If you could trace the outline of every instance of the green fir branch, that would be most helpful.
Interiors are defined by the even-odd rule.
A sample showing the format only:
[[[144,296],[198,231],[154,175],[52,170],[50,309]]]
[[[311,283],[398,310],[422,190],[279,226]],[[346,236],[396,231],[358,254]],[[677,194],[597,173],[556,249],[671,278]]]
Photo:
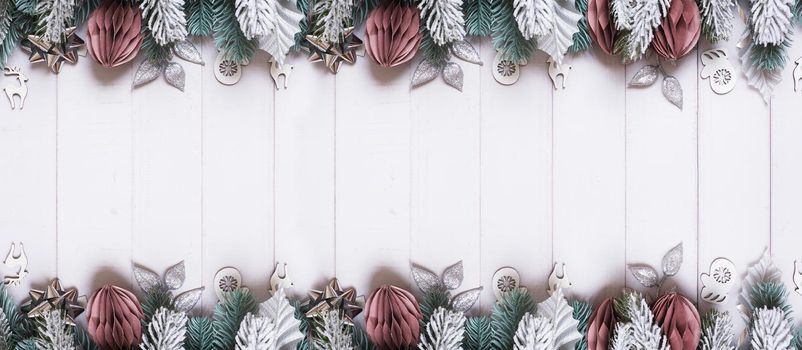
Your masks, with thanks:
[[[419,48],[419,54],[425,59],[440,67],[444,66],[448,62],[450,54],[450,43],[442,46],[436,44],[431,36],[425,26],[422,25],[420,30],[421,36],[421,42]]]
[[[492,43],[494,48],[503,54],[503,58],[519,63],[527,62],[535,48],[535,41],[525,39],[519,30],[514,15],[514,0],[495,0],[492,4],[493,11],[492,22]]]
[[[490,36],[492,29],[492,25],[493,11],[492,0],[465,0],[463,5],[465,16],[465,28],[468,35],[475,36]]]
[[[536,309],[536,305],[532,297],[526,289],[520,288],[508,292],[503,295],[494,306],[491,316],[491,325],[493,333],[493,339],[492,343],[494,349],[512,349],[514,344],[513,340],[520,321],[526,313],[534,313]]]
[[[753,45],[753,48],[750,53],[750,58],[756,65],[760,69],[766,71],[771,71],[783,69],[788,59],[787,49],[790,47],[790,39],[786,39],[781,45]]]
[[[187,0],[185,4],[185,10],[187,18],[187,30],[190,35],[197,36],[208,36],[212,34],[214,22],[214,8],[216,0]]]
[[[28,33],[32,32],[35,27],[35,17],[18,10],[11,10],[11,23],[4,39],[0,44],[0,67],[3,67],[13,53],[16,47],[25,36]]]
[[[234,0],[216,0],[214,8],[214,23],[213,27],[215,46],[219,50],[224,54],[226,58],[240,63],[247,62],[253,57],[257,47],[257,43],[256,39],[247,39],[241,29],[235,13],[235,4]]]
[[[185,344],[185,350],[214,350],[214,331],[212,319],[208,317],[190,317],[187,323],[187,330]]]
[[[23,340],[16,345],[15,350],[39,350],[37,345],[36,338],[31,337]]]
[[[420,326],[421,330],[425,329],[431,316],[437,308],[442,307],[450,310],[450,294],[446,288],[438,285],[427,291],[424,295],[420,303],[420,307],[422,315],[422,318],[420,322]]]
[[[353,6],[352,15],[354,26],[358,26],[366,21],[368,14],[380,4],[380,0],[357,0]]]
[[[571,47],[569,47],[569,52],[576,53],[584,52],[590,48],[592,44],[592,40],[590,36],[587,18],[587,14],[588,0],[575,0],[575,7],[582,15],[581,20],[577,23],[579,31],[573,34],[573,43]]]
[[[140,49],[142,54],[144,54],[147,59],[155,63],[160,63],[168,61],[172,59],[172,52],[173,42],[163,46],[158,44],[154,39],[149,28],[145,25],[143,25],[141,31],[143,35],[143,41]]]
[[[240,324],[245,316],[249,313],[254,313],[258,311],[258,306],[252,294],[246,290],[239,289],[226,294],[224,298],[215,307],[212,325],[214,332],[213,346],[217,349],[233,349],[235,346],[235,340]]]
[[[492,345],[493,335],[490,317],[481,316],[479,317],[470,317],[466,320],[465,327],[465,331],[464,348],[467,350],[489,350],[493,349]]]
[[[14,301],[4,285],[0,283],[0,307],[8,324],[8,327],[11,333],[9,337],[5,342],[10,350],[19,345],[23,340],[32,336],[35,334],[35,326],[31,320],[18,309]]]
[[[100,350],[99,348],[91,338],[90,334],[81,326],[75,326],[73,334],[74,342],[76,346],[76,350]]]
[[[787,304],[787,298],[788,294],[784,284],[773,282],[762,282],[755,285],[752,291],[751,296],[752,310],[756,310],[761,308],[774,309],[780,309],[788,316],[792,313],[791,306]]]
[[[588,346],[587,339],[587,334],[589,326],[589,322],[593,311],[593,307],[590,303],[580,300],[573,300],[569,303],[573,309],[573,318],[578,321],[577,330],[582,336],[575,344],[574,350],[587,350]]]
[[[25,14],[30,16],[37,17],[38,15],[37,10],[38,4],[38,0],[15,0],[16,8],[19,11]]]
[[[353,328],[352,337],[352,341],[355,349],[364,350],[376,350],[378,349],[373,343],[370,339],[366,331],[359,326],[355,325]]]
[[[168,287],[160,283],[159,285],[153,288],[148,291],[142,304],[142,307],[144,316],[142,320],[142,328],[146,329],[156,311],[162,307],[169,309],[173,309],[173,297]]]
[[[101,0],[84,0],[77,3],[74,9],[74,13],[73,20],[76,25],[80,25],[86,22],[89,16],[100,4]]]
[[[300,321],[299,330],[305,337],[297,344],[296,349],[299,350],[311,350],[311,341],[310,343],[311,335],[310,333],[312,328],[310,324],[308,319],[305,317],[305,313],[308,307],[302,304],[296,300],[292,300],[291,303],[295,309],[294,316],[296,319]]]

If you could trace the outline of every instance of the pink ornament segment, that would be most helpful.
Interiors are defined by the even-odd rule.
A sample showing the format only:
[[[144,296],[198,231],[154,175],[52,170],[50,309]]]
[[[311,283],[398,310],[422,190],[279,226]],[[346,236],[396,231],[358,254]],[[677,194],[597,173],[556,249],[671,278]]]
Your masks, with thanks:
[[[699,343],[701,335],[701,326],[700,317],[696,308],[692,302],[685,297],[677,293],[671,293],[661,296],[652,307],[652,311],[655,316],[655,323],[660,326],[669,343],[672,350],[695,350]]]
[[[416,7],[402,5],[396,2],[389,2],[383,4],[370,13],[365,25],[367,53],[378,65],[385,67],[395,67],[411,60],[416,54],[421,40],[420,33],[420,20],[419,11]]]
[[[588,350],[608,350],[610,340],[613,335],[616,325],[616,320],[614,308],[614,298],[608,298],[603,301],[596,309],[593,313],[590,318],[587,336],[587,342]]]
[[[601,50],[607,54],[612,55],[614,46],[616,30],[610,11],[610,0],[589,0],[588,5],[587,18],[589,30],[591,36]]]
[[[420,321],[422,317],[418,302],[412,293],[398,287],[390,285],[384,285],[373,292],[366,304],[365,308],[366,330],[370,338],[378,348],[387,350],[409,348],[413,347],[417,344],[420,337]]]
[[[87,329],[94,342],[102,349],[127,349],[139,344],[142,333],[141,321],[144,316],[140,303],[134,294],[122,288],[112,285],[105,285],[93,295],[88,305],[87,318]]]
[[[140,9],[136,6],[130,6],[117,1],[105,1],[102,5],[92,12],[87,23],[87,31],[88,51],[91,57],[103,67],[116,67],[131,61],[138,53],[143,40],[141,29],[142,22]]]
[[[662,57],[669,60],[676,60],[685,56],[694,49],[699,39],[701,26],[701,20],[699,10],[695,0],[672,0],[669,11],[660,26],[656,28],[652,46],[656,53]]]

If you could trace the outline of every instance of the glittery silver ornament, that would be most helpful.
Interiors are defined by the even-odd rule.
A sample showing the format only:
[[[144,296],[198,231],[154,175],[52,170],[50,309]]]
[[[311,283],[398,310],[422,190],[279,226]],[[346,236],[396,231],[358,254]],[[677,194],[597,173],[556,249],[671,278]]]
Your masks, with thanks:
[[[159,77],[162,73],[164,67],[160,64],[145,58],[145,60],[141,62],[134,76],[133,83],[133,87],[136,87],[152,81]]]
[[[441,72],[441,68],[429,60],[423,58],[418,64],[413,74],[411,82],[411,87],[416,87],[423,84],[428,82],[436,78]]]
[[[463,72],[461,66],[453,62],[448,62],[443,69],[443,78],[446,83],[451,86],[461,91],[463,86]]]
[[[649,266],[643,265],[628,265],[629,269],[635,279],[643,286],[648,288],[655,287],[659,285],[659,277],[657,271],[653,268]]]
[[[451,48],[451,53],[455,56],[467,62],[480,65],[483,65],[480,55],[477,51],[469,42],[463,40],[453,42]]]
[[[136,281],[139,286],[143,291],[147,293],[154,288],[162,283],[161,277],[157,274],[149,270],[137,265],[133,265],[133,274]]]
[[[673,104],[682,110],[683,104],[683,94],[681,86],[679,82],[675,77],[671,76],[666,76],[663,81],[662,86],[662,91],[664,96]]]
[[[173,300],[173,304],[175,311],[183,312],[187,312],[190,310],[200,301],[204,287],[200,287],[182,293],[176,296]]]
[[[451,301],[452,310],[459,312],[467,312],[476,302],[478,300],[482,290],[482,286],[477,288],[471,289],[460,293],[453,297]]]
[[[673,276],[677,274],[682,264],[683,260],[683,249],[682,242],[667,252],[664,256],[662,260],[662,269],[665,276]]]
[[[189,62],[197,64],[204,65],[204,63],[200,51],[190,42],[185,40],[183,41],[179,41],[174,44],[173,51],[175,55]]]
[[[458,288],[461,284],[463,280],[464,276],[464,272],[463,265],[462,261],[459,262],[451,266],[447,267],[444,271],[441,279],[443,284],[449,289],[452,290]]]
[[[182,66],[175,62],[170,62],[165,66],[164,72],[165,80],[171,85],[177,88],[182,91],[184,90],[185,82],[185,73]]]
[[[633,77],[629,83],[629,87],[645,87],[650,86],[655,83],[657,79],[659,74],[659,70],[658,66],[654,65],[646,65],[639,70]]]
[[[184,261],[179,262],[179,263],[168,268],[164,276],[164,282],[167,287],[174,290],[179,288],[183,285],[185,278],[185,266]]]

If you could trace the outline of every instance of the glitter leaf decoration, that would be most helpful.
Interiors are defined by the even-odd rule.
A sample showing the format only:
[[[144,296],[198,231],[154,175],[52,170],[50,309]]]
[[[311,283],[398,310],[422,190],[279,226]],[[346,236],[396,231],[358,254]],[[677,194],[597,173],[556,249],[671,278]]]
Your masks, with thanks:
[[[577,330],[579,322],[573,318],[573,309],[568,303],[564,296],[562,289],[559,289],[547,299],[537,305],[537,316],[549,319],[552,326],[552,349],[564,349],[562,350],[574,349],[574,344],[583,337]]]
[[[189,62],[197,64],[204,65],[204,63],[201,54],[197,48],[189,41],[184,40],[175,43],[173,50],[174,54],[179,57]]]
[[[471,289],[460,293],[453,297],[451,301],[452,310],[459,312],[466,312],[475,304],[479,297],[482,290],[482,286],[477,288]]]
[[[138,265],[133,265],[133,274],[136,281],[139,286],[145,293],[149,293],[150,291],[161,283],[161,278],[158,274]]]
[[[171,85],[177,88],[182,91],[184,90],[185,82],[185,73],[182,66],[175,62],[169,62],[164,70],[165,80]]]
[[[681,86],[679,82],[675,77],[671,76],[666,76],[663,81],[662,86],[662,91],[667,100],[676,106],[681,110],[683,106],[683,94]]]
[[[451,49],[451,53],[455,56],[467,62],[475,64],[482,65],[481,57],[475,48],[468,42],[464,40],[459,41],[455,41],[452,45]]]
[[[655,269],[650,266],[644,265],[637,265],[629,264],[628,267],[633,276],[639,283],[645,287],[649,288],[658,286],[659,282],[659,278],[658,273]]]
[[[460,91],[462,91],[463,83],[463,72],[461,67],[456,63],[452,62],[448,62],[443,69],[443,77],[446,83],[451,86]]]
[[[424,59],[420,61],[415,70],[412,77],[411,86],[416,87],[428,82],[434,79],[439,75],[441,71],[440,67],[429,60]]]
[[[168,268],[164,276],[164,281],[166,286],[173,290],[178,289],[183,285],[185,278],[185,266],[184,261],[182,261]]]
[[[204,287],[200,287],[182,293],[176,296],[173,301],[174,307],[175,310],[181,312],[187,312],[193,308],[197,304],[201,298]]]
[[[635,74],[629,83],[629,87],[647,87],[653,85],[657,80],[659,73],[658,66],[654,65],[645,65]]]
[[[681,242],[678,245],[674,247],[665,254],[662,260],[662,269],[665,276],[673,276],[677,274],[682,264],[683,260],[683,247]]]
[[[460,261],[455,264],[448,267],[444,270],[441,278],[442,282],[448,289],[453,290],[458,288],[461,284],[463,280],[464,276],[464,270],[462,261]]]
[[[161,65],[153,62],[147,59],[145,59],[139,66],[134,76],[133,82],[133,86],[136,87],[145,84],[154,80],[161,75],[163,70]],[[139,287],[142,287],[141,283]]]
[[[411,267],[411,276],[413,280],[421,291],[425,293],[431,290],[436,287],[440,284],[440,278],[434,273],[422,267],[417,266],[413,264]]]

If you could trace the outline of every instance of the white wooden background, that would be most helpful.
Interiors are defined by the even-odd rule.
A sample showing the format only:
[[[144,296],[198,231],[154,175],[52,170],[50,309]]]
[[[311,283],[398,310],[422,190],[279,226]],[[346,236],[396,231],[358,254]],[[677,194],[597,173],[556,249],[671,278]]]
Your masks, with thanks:
[[[241,269],[246,283],[263,298],[274,262],[288,262],[297,296],[335,276],[365,294],[384,282],[409,286],[409,265],[412,261],[437,271],[461,259],[465,263],[465,287],[486,286],[480,308],[486,310],[493,304],[489,281],[495,269],[509,264],[521,271],[523,282],[541,299],[553,262],[566,262],[574,296],[598,301],[625,286],[639,288],[624,268],[626,263],[658,264],[663,253],[681,241],[685,248],[685,263],[675,281],[686,294],[697,298],[698,277],[717,256],[730,257],[742,272],[769,247],[790,286],[794,260],[802,257],[802,96],[793,93],[790,61],[773,102],[769,106],[741,80],[733,93],[718,97],[699,76],[698,51],[672,69],[684,88],[685,107],[682,111],[665,102],[657,86],[644,90],[626,89],[626,83],[642,63],[626,67],[596,51],[575,57],[566,90],[554,91],[546,72],[545,55],[537,54],[513,87],[497,85],[490,73],[494,52],[487,39],[475,42],[485,61],[484,67],[463,63],[465,88],[461,94],[439,80],[410,91],[409,79],[413,66],[382,70],[364,58],[335,75],[296,56],[288,90],[274,91],[264,53],[256,58],[235,87],[222,86],[213,77],[214,46],[208,39],[199,44],[208,65],[202,67],[181,61],[188,75],[183,94],[160,80],[131,91],[132,64],[106,71],[83,57],[77,66],[65,65],[60,76],[30,65],[20,51],[10,60],[30,74],[30,93],[25,110],[13,112],[0,100],[0,251],[4,255],[10,241],[24,241],[30,261],[31,278],[12,292],[20,299],[31,285],[40,286],[54,276],[88,294],[104,282],[132,286],[132,261],[160,271],[181,260],[187,261],[187,288],[210,284],[217,269],[230,265]],[[216,298],[208,289],[202,307],[209,311]],[[725,45],[739,71],[734,41]],[[790,294],[797,311],[802,310],[802,296]],[[791,48],[791,59],[802,54],[801,44]],[[0,77],[0,86],[13,81]]]

